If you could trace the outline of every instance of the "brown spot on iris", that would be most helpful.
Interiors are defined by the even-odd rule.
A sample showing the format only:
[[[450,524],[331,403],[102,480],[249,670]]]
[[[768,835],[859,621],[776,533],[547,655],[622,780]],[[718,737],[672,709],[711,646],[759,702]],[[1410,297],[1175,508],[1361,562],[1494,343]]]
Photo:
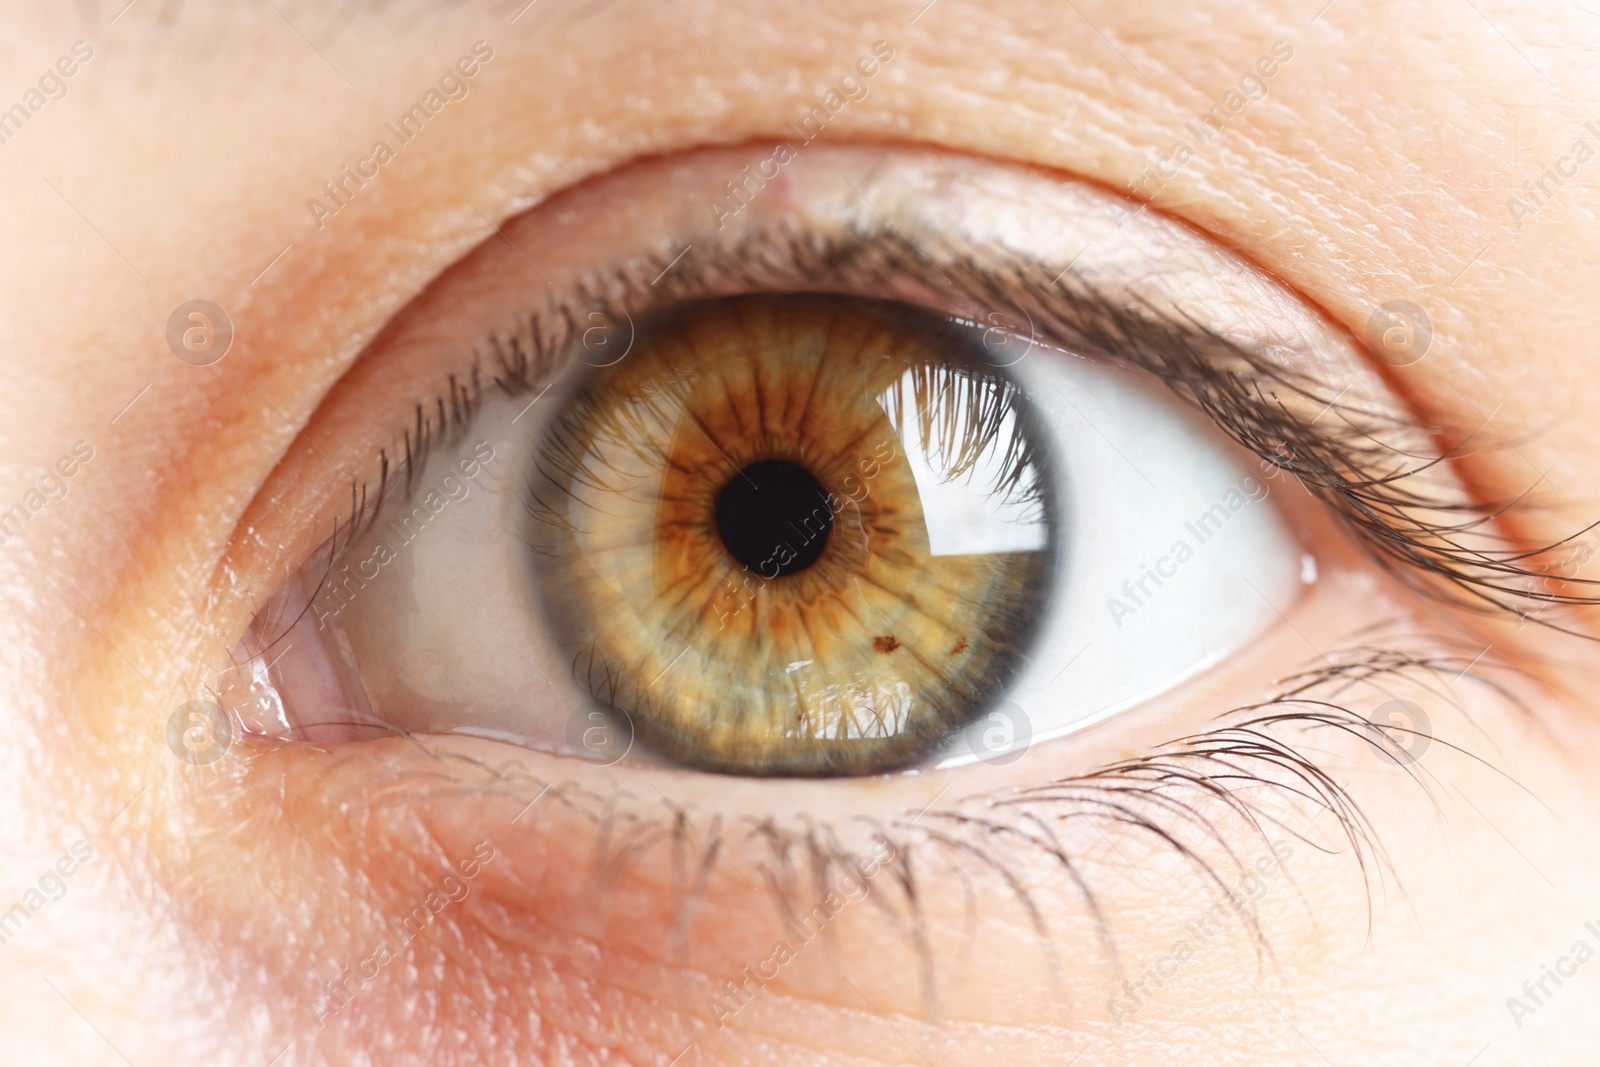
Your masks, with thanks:
[[[876,651],[880,653],[890,653],[896,650],[900,646],[900,642],[894,637],[885,635],[873,637],[873,645]]]

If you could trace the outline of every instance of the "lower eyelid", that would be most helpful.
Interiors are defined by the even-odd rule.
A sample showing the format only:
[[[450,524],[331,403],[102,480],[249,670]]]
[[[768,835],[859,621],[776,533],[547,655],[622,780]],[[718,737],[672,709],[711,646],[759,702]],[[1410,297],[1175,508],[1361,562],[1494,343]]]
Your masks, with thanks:
[[[1037,1023],[1075,1002],[1074,1022],[1092,1020],[1123,977],[1138,978],[1145,956],[1127,954],[1128,925],[1158,900],[1175,938],[1196,937],[1214,955],[1225,942],[1246,967],[1272,946],[1275,932],[1258,909],[1303,914],[1306,864],[1324,848],[1345,845],[1341,862],[1354,876],[1364,856],[1375,879],[1383,861],[1356,799],[1324,769],[1334,750],[1399,778],[1407,772],[1390,758],[1417,735],[1378,733],[1361,713],[1315,702],[1366,662],[1381,691],[1455,677],[1476,685],[1470,653],[1420,634],[1367,633],[1316,671],[1324,679],[1289,702],[1230,714],[1212,730],[1091,774],[987,796],[943,796],[880,819],[739,818],[731,804],[720,818],[663,778],[661,791],[559,777],[560,764],[530,759],[491,763],[503,750],[473,742],[428,740],[432,756],[411,745],[263,755],[250,772],[334,864],[364,867],[362,905],[388,923],[355,922],[339,960],[367,957],[380,938],[401,944],[396,925],[484,842],[492,855],[430,919],[426,937],[405,949],[425,975],[433,959],[465,990],[520,1038],[518,1018],[556,1028],[579,1023],[559,990],[580,981],[621,1015],[620,994],[666,998],[676,1016],[667,1028],[685,1041],[714,1041],[718,1019],[762,1030],[771,1017],[752,1007],[765,999],[786,1013],[809,997],[849,996],[841,972],[883,1012],[958,1022],[985,997],[961,961],[1006,945],[1007,1017]],[[351,1041],[378,1022],[359,982],[335,1013]],[[793,958],[731,1002],[725,982],[745,982],[743,967],[770,960],[779,941],[793,946]],[[324,828],[317,810],[357,812],[358,837]],[[322,998],[336,967],[317,963],[297,995]],[[267,784],[294,764],[295,789]],[[1299,737],[1320,753],[1316,764],[1295,752]],[[533,1000],[526,967],[537,960],[539,997]],[[340,884],[322,862],[308,855],[309,869]]]

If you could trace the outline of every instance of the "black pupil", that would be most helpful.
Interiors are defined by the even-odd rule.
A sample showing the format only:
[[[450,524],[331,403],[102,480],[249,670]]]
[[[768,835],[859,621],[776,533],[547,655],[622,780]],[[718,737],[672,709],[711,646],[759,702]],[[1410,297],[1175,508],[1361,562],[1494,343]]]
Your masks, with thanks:
[[[771,579],[800,571],[814,564],[825,549],[834,519],[825,489],[804,466],[785,461],[761,461],[745,468],[724,486],[716,500],[715,517],[718,533],[731,555],[750,570]]]

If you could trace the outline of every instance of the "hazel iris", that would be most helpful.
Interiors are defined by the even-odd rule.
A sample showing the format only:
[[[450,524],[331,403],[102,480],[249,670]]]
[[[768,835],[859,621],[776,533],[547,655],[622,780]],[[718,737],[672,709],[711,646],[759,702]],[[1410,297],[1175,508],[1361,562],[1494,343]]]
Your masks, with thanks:
[[[1020,665],[1036,627],[1057,541],[1046,450],[1027,399],[1006,372],[984,362],[978,340],[961,325],[901,304],[816,295],[760,295],[683,304],[642,323],[630,357],[585,381],[539,444],[539,481],[530,489],[527,540],[580,685],[631,722],[639,744],[682,764],[742,775],[816,775],[874,773],[923,760],[1001,694]]]

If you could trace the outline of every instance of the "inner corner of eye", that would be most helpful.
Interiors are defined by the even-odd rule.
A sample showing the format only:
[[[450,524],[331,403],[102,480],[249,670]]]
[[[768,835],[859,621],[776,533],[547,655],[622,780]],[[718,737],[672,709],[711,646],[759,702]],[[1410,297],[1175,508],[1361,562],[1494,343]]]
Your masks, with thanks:
[[[324,551],[273,597],[246,637],[232,700],[247,728],[317,742],[363,740],[395,732],[479,734],[599,764],[658,762],[729,774],[776,776],[862,775],[921,765],[1014,761],[1032,741],[1063,733],[1212,661],[1262,628],[1261,611],[1235,610],[1242,583],[1269,603],[1298,581],[1298,556],[1259,479],[1241,466],[1217,435],[1124,371],[990,343],[984,329],[905,304],[843,296],[760,294],[680,303],[641,318],[628,357],[599,369],[576,364],[558,402],[531,418],[523,397],[492,399],[344,544]]]

